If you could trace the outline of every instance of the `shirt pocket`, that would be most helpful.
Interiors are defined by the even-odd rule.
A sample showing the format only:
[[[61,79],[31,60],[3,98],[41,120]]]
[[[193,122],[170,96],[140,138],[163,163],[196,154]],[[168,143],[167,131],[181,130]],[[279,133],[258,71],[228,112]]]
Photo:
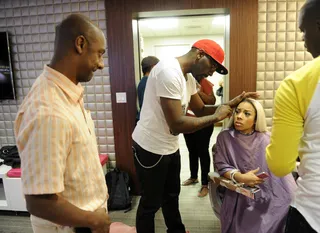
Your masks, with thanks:
[[[88,129],[90,134],[93,135],[95,134],[95,130],[94,123],[91,116],[91,111],[89,110],[85,110],[87,125]]]
[[[73,146],[80,145],[87,145],[89,142],[89,138],[90,132],[89,134],[88,128],[85,124],[83,125],[75,123],[73,126],[74,129],[73,130],[72,144]]]

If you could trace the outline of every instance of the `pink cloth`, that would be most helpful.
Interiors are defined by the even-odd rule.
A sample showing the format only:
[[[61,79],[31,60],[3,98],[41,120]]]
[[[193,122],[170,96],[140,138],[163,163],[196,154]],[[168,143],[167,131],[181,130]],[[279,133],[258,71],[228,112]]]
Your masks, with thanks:
[[[10,170],[7,174],[8,177],[15,178],[20,178],[21,176],[21,168],[14,168]],[[100,154],[99,156],[100,162],[102,166],[107,163],[108,159],[108,155],[106,154]]]
[[[102,166],[107,163],[108,159],[108,155],[106,154],[100,154],[99,156],[100,162]]]
[[[14,168],[10,170],[7,174],[8,177],[15,178],[20,178],[21,176],[21,169],[19,168]]]
[[[136,229],[135,227],[131,227],[120,222],[113,222],[110,227],[110,233],[136,233]]]
[[[46,220],[31,215],[31,222],[33,230],[34,233],[74,233],[74,229],[70,227],[62,227],[55,224]],[[136,233],[136,229],[135,227],[131,227],[120,222],[115,222],[111,224],[109,233]]]

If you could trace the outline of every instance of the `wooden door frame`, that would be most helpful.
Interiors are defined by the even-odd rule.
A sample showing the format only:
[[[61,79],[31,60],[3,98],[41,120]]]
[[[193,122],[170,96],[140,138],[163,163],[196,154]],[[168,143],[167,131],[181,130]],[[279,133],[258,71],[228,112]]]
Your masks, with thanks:
[[[229,75],[229,97],[232,98],[244,90],[249,91],[256,91],[257,57],[258,29],[258,0],[186,0],[182,1],[178,0],[105,0],[107,24],[107,39],[112,106],[114,141],[115,145],[116,163],[117,167],[129,173],[132,180],[133,193],[139,193],[139,187],[135,169],[133,155],[131,147],[132,143],[131,135],[135,126],[136,106],[136,91],[134,62],[134,52],[132,28],[132,21],[142,12],[168,11],[175,10],[188,10],[199,9],[199,11],[213,8],[228,9],[230,13],[230,54]],[[127,104],[116,103],[116,92],[126,92],[127,96]]]

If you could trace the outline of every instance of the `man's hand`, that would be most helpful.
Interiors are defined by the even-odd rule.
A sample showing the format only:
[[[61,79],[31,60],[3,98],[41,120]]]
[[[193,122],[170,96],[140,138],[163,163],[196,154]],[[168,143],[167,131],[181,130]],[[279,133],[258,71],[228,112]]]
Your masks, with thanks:
[[[256,185],[260,184],[264,182],[263,179],[260,178],[255,175],[259,170],[259,168],[252,170],[244,174],[236,174],[235,176],[236,180],[240,183],[243,183],[252,187],[254,187]]]
[[[223,104],[224,105],[220,105],[216,110],[214,115],[216,115],[217,119],[220,121],[226,118],[226,117],[230,117],[232,114],[232,109],[229,105]]]
[[[94,222],[94,226],[91,227],[92,233],[109,233],[111,222],[110,218],[109,217],[106,212],[106,209],[104,208],[100,208],[94,212],[95,216],[94,214],[95,221]]]
[[[257,99],[259,96],[260,95],[256,92],[247,92],[243,91],[242,93],[233,99],[231,100],[227,103],[231,108],[235,108],[242,100],[246,98],[250,98]]]

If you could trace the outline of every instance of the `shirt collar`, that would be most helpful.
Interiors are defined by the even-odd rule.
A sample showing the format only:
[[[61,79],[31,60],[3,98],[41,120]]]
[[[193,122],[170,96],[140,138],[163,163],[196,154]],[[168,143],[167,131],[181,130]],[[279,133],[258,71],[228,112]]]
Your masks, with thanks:
[[[84,91],[84,89],[80,83],[79,82],[76,86],[71,80],[61,73],[53,69],[47,65],[44,65],[44,74],[47,78],[49,80],[53,82],[63,90],[71,99],[74,103],[78,103],[82,100]]]

